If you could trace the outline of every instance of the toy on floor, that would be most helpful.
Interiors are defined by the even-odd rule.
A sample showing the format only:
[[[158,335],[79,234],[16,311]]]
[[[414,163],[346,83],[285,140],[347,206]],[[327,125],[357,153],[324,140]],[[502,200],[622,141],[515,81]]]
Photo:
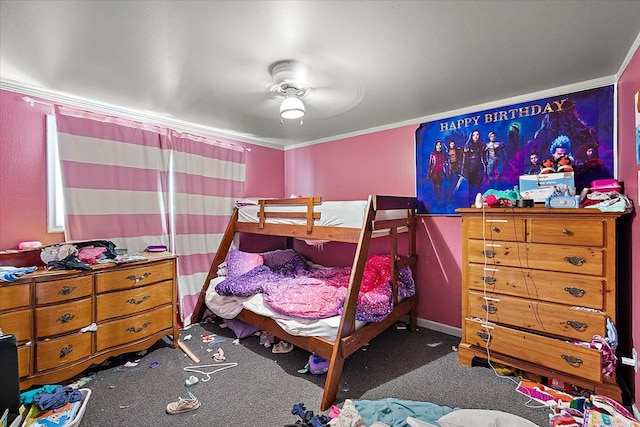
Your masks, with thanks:
[[[300,402],[300,403],[293,405],[291,413],[300,417],[300,420],[298,420],[293,424],[288,424],[283,427],[327,427],[329,422],[332,419],[324,415],[314,415],[313,411],[307,411],[304,403]]]
[[[313,353],[309,357],[308,363],[301,369],[297,371],[300,373],[310,373],[316,376],[323,374],[328,372],[329,366],[329,361]]]

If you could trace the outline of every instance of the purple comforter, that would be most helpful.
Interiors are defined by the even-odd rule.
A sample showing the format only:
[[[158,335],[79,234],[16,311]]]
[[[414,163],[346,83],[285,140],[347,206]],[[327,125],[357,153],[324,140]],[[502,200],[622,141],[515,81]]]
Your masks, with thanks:
[[[326,318],[340,314],[346,297],[351,271],[351,267],[326,267],[310,266],[298,254],[283,264],[270,268],[265,265],[261,265],[240,276],[222,281],[215,288],[219,295],[248,297],[262,292],[266,303],[275,311],[293,317],[312,319]],[[373,255],[366,263],[356,310],[356,319],[369,322],[383,320],[393,309],[392,290],[390,280],[390,255]],[[410,269],[406,268],[399,272],[399,297],[409,297],[416,292]]]

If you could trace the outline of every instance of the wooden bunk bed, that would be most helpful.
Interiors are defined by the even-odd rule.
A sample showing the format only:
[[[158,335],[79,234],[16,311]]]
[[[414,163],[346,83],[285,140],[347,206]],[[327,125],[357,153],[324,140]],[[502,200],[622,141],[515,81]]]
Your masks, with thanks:
[[[417,261],[416,248],[416,220],[417,198],[406,197],[372,195],[367,199],[363,222],[360,227],[319,225],[321,217],[318,207],[323,203],[320,197],[285,199],[262,199],[258,201],[257,220],[250,222],[239,221],[239,207],[235,208],[212,264],[193,314],[193,322],[200,321],[206,308],[205,299],[211,280],[216,278],[220,264],[224,262],[236,233],[247,233],[298,238],[306,240],[318,240],[353,243],[357,244],[346,297],[335,340],[330,340],[322,337],[293,335],[285,331],[272,319],[244,309],[236,318],[278,337],[330,361],[321,402],[320,410],[327,410],[336,399],[340,379],[346,358],[355,352],[404,316],[409,315],[409,330],[415,330],[417,318],[416,312],[417,298],[416,294],[401,300],[398,296],[398,271],[409,266],[414,276]],[[371,240],[382,235],[389,236],[389,253],[395,262],[391,262],[393,311],[380,322],[371,322],[357,328],[356,315],[357,301]],[[408,233],[406,252],[398,253],[399,233]],[[384,217],[384,211],[401,211],[402,217]],[[279,217],[299,222],[295,224],[275,223]],[[294,205],[301,209],[293,212]]]

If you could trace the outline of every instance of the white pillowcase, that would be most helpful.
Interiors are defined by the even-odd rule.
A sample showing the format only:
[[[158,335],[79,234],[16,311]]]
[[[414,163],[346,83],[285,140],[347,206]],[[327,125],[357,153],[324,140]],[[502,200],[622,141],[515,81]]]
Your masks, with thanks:
[[[409,416],[408,418],[407,416],[406,423],[411,427],[438,427],[438,426],[425,421],[414,418]]]
[[[539,427],[530,421],[512,414],[495,410],[471,409],[460,409],[451,412],[438,419],[437,422],[440,427]]]

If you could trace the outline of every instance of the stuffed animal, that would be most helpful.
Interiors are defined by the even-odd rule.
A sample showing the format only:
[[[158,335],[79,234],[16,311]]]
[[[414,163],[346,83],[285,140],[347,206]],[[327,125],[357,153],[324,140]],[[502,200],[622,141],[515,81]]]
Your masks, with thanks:
[[[329,367],[329,361],[315,354],[311,354],[309,358],[309,371],[314,375],[319,375],[323,374],[327,372]]]
[[[555,168],[556,172],[573,172],[573,167],[571,159],[567,156],[563,156],[559,158],[558,158],[555,163]]]
[[[552,159],[547,159],[542,162],[540,174],[547,174],[555,172],[555,165]]]

